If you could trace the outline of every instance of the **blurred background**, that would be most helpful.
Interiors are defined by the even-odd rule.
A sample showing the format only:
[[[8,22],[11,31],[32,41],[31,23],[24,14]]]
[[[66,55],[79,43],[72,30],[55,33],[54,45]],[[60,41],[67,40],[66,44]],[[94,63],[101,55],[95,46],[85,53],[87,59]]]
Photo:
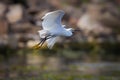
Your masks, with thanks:
[[[120,80],[120,0],[0,0],[0,80],[78,80],[82,79],[87,80]],[[42,29],[41,24],[41,17],[46,13],[55,10],[64,10],[65,14],[63,18],[62,23],[71,27],[75,29],[80,29],[80,32],[75,32],[73,36],[69,38],[60,38],[53,48],[54,49],[49,50],[45,45],[39,50],[32,49],[32,47],[39,42],[40,38],[37,31]]]

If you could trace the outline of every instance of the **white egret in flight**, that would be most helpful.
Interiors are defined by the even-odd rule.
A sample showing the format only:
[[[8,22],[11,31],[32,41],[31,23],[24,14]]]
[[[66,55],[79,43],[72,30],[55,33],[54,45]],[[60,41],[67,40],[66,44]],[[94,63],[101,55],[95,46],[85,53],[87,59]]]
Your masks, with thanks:
[[[65,13],[63,10],[56,10],[58,11],[49,12],[45,14],[46,15],[42,17],[43,23],[42,21],[42,26],[43,30],[39,30],[38,32],[40,36],[41,40],[38,44],[33,47],[36,48],[40,48],[44,43],[46,40],[48,48],[51,49],[56,42],[58,38],[58,37],[63,36],[69,37],[72,36],[73,29],[71,28],[66,28],[66,26],[61,24],[61,20],[63,16]]]

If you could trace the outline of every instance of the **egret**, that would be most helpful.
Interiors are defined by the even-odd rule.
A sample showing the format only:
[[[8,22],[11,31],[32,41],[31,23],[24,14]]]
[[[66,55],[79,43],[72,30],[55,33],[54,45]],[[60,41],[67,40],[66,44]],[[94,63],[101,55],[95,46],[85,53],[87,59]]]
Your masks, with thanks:
[[[73,35],[73,28],[66,28],[66,25],[62,25],[61,20],[65,13],[63,10],[57,10],[55,11],[49,12],[45,14],[42,18],[43,22],[42,20],[42,27],[43,29],[38,31],[39,35],[41,39],[41,41],[37,44],[33,47],[36,48],[37,48],[37,49],[41,47],[44,43],[46,40],[48,48],[51,49],[52,49],[52,48],[60,36],[62,36],[69,37]]]

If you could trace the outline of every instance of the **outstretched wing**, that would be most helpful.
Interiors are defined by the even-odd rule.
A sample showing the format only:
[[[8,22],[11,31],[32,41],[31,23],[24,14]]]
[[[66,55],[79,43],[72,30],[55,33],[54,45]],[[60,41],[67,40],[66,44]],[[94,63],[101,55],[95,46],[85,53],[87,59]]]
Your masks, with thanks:
[[[43,19],[42,26],[45,31],[46,30],[56,29],[60,27],[62,27],[61,20],[64,14],[65,14],[64,11],[60,10],[55,11],[51,12],[50,12],[46,14],[44,14],[46,15],[41,18]]]

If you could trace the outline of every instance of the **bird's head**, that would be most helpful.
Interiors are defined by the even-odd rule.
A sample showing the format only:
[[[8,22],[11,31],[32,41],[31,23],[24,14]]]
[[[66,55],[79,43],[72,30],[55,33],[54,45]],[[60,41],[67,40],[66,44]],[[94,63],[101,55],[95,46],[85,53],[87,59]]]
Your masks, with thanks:
[[[67,30],[72,32],[73,33],[78,31],[82,31],[81,30],[72,28],[68,28]]]
[[[74,32],[74,29],[72,28],[68,28],[67,31]]]
[[[74,34],[76,32],[80,32],[81,30],[80,29],[68,28],[69,29],[65,29],[69,32],[70,36]]]
[[[72,36],[73,34],[72,30],[74,29],[71,28],[67,28],[69,29],[65,29],[68,31],[64,34],[67,36]]]

